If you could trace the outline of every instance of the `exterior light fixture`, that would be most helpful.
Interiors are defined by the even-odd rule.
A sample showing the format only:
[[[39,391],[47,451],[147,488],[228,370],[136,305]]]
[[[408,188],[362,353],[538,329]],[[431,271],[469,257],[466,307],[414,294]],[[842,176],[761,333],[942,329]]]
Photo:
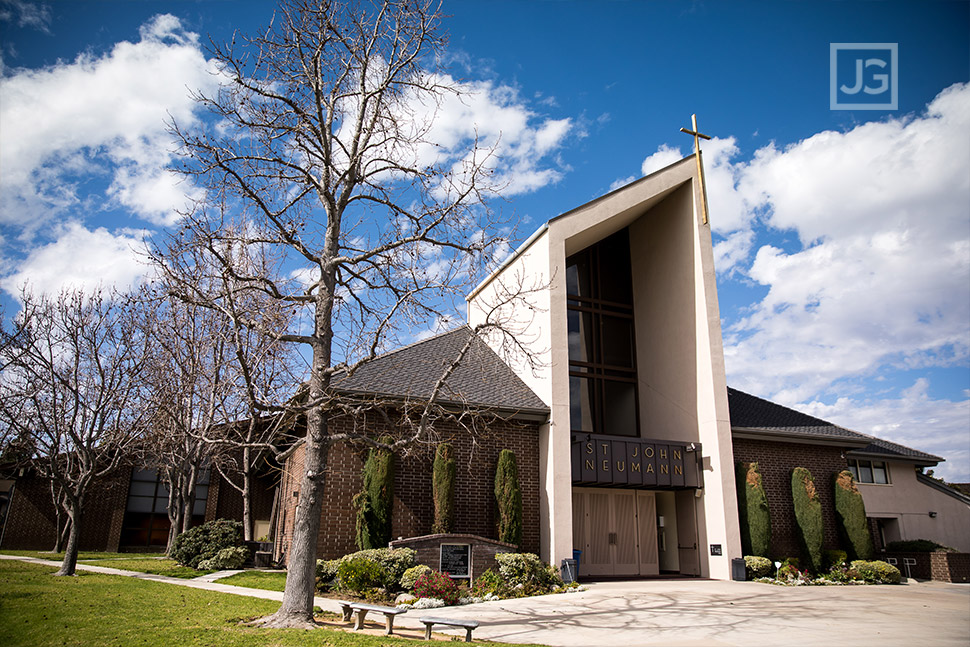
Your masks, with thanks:
[[[937,516],[937,512],[935,511],[929,511],[929,513],[928,513],[930,518],[936,518]]]

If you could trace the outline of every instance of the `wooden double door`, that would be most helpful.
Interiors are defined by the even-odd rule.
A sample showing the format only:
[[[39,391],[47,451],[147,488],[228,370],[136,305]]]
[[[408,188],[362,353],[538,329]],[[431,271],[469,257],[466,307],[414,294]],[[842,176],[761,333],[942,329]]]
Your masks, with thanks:
[[[574,488],[572,494],[573,516],[573,546],[582,550],[580,576],[622,576],[655,575],[660,573],[656,497],[651,491],[617,490],[598,488]]]

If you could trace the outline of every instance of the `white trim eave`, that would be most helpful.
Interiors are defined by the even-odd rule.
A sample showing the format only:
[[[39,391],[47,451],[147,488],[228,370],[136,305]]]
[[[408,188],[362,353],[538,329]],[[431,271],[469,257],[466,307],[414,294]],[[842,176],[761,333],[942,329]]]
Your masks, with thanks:
[[[470,302],[482,290],[496,277],[503,272],[506,267],[518,258],[539,238],[548,230],[549,226],[548,222],[544,223],[495,269],[466,296],[466,302]]]

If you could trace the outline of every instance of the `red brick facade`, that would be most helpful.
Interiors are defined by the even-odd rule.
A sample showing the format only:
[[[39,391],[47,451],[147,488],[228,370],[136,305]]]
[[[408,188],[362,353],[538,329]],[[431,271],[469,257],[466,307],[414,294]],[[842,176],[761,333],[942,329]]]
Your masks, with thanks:
[[[456,426],[439,425],[437,429],[442,441],[452,444],[456,463],[455,531],[496,539],[496,507],[494,495],[494,475],[499,453],[503,449],[511,449],[516,455],[523,502],[523,540],[521,551],[539,552],[539,465],[537,425],[496,420],[474,437]],[[366,448],[342,444],[329,447],[321,528],[317,544],[318,559],[332,559],[357,550],[355,543],[355,512],[351,500],[362,488],[362,470],[367,454]],[[433,446],[412,448],[410,454],[396,458],[392,526],[392,538],[430,535],[433,521],[432,478]],[[281,487],[280,531],[276,541],[276,557],[285,556],[292,538],[293,521],[304,463],[304,449],[300,446],[286,462]],[[350,431],[351,419],[342,418],[331,421],[332,432]],[[377,435],[389,433],[383,424],[367,425]]]
[[[772,531],[771,552],[774,559],[799,556],[800,550],[797,535],[791,487],[791,470],[796,467],[806,467],[812,474],[821,504],[824,530],[823,549],[839,549],[839,541],[834,508],[833,475],[848,467],[841,448],[837,447],[734,438],[733,445],[735,462],[757,462],[762,476],[770,510]]]
[[[47,480],[28,473],[17,478],[4,527],[1,548],[13,550],[51,550],[55,544],[55,513]],[[129,486],[129,470],[122,469],[113,477],[97,481],[90,489],[85,502],[79,541],[79,550],[117,552]]]

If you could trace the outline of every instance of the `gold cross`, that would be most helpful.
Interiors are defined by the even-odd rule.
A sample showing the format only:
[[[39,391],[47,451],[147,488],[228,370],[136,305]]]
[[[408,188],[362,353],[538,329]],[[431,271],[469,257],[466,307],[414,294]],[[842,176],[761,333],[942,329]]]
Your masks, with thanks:
[[[710,136],[700,133],[697,126],[696,114],[692,114],[692,122],[693,130],[689,130],[685,128],[680,128],[680,131],[693,136],[694,140],[694,150],[700,185],[700,191],[703,221],[704,224],[708,224],[708,212],[703,168],[700,149],[699,138],[710,140]]]

